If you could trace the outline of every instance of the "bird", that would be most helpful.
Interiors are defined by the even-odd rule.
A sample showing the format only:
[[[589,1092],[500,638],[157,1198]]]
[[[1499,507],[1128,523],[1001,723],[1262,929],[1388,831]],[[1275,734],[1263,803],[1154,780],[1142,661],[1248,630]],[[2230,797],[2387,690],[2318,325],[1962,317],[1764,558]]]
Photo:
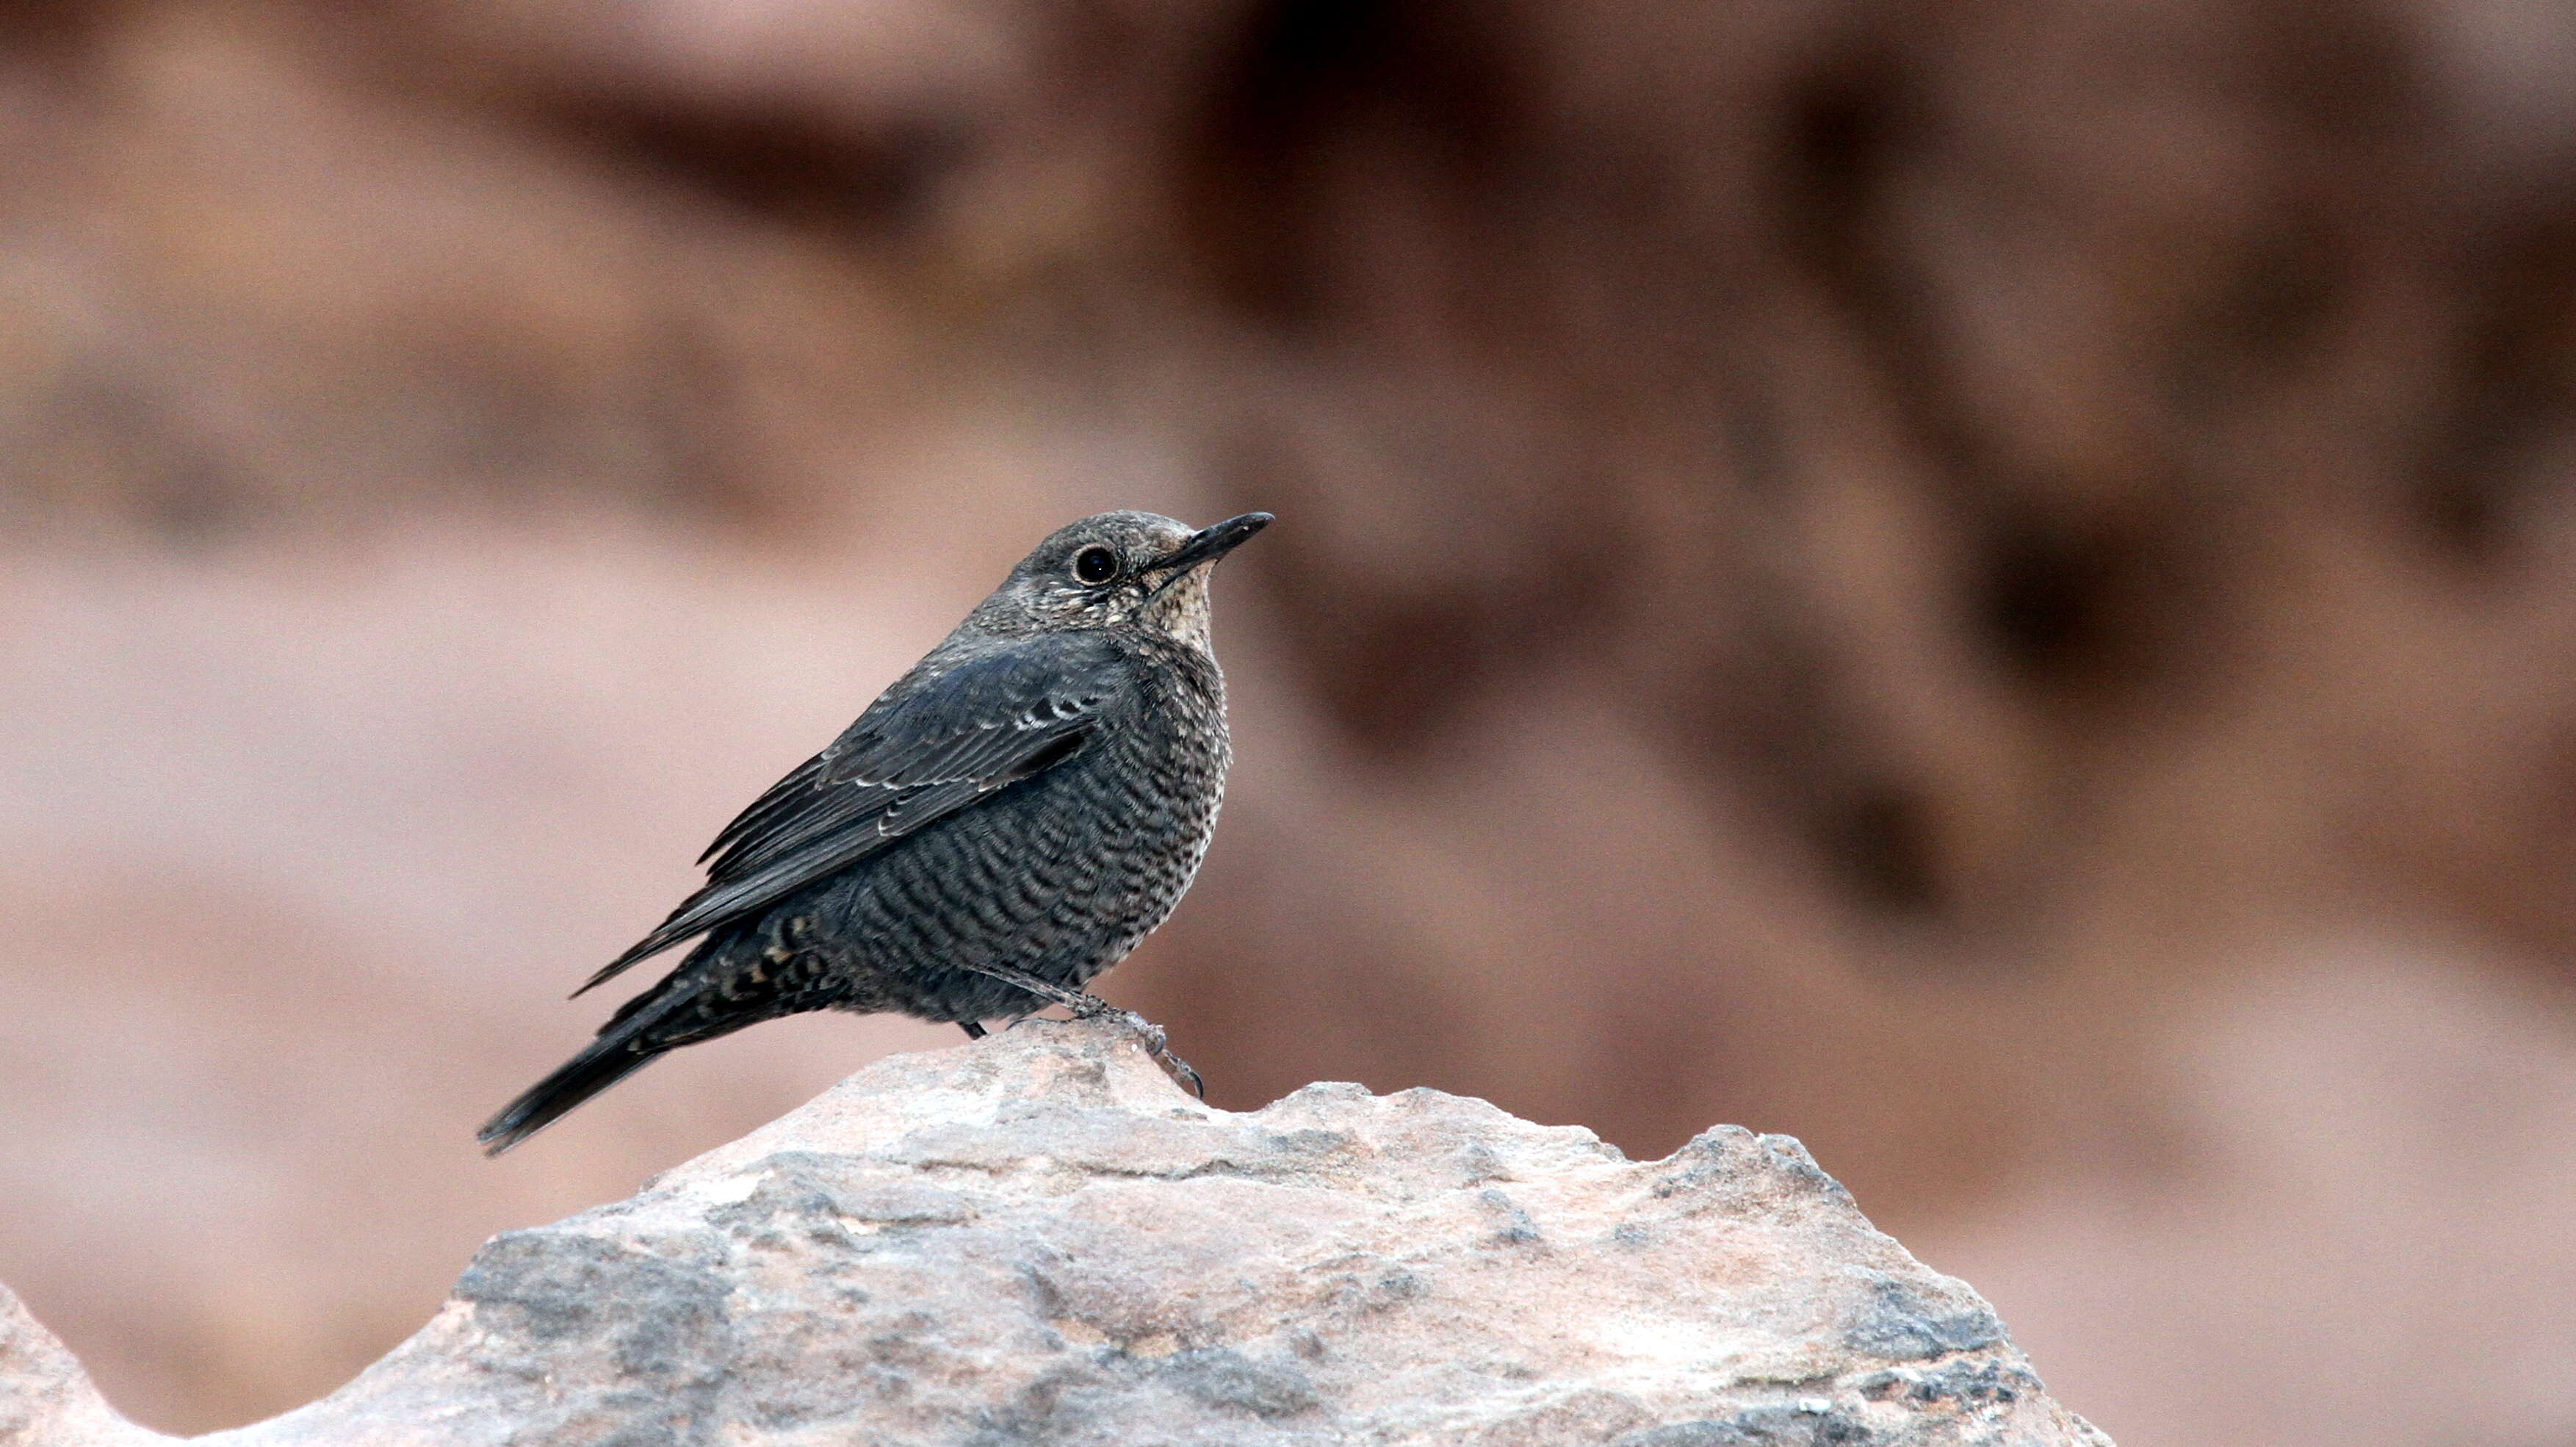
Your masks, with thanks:
[[[1165,1068],[1204,1095],[1204,1085],[1153,1025],[1084,991],[1169,916],[1194,877],[1212,836],[1231,759],[1223,680],[1211,647],[1210,576],[1216,563],[1274,519],[1255,511],[1197,530],[1153,512],[1111,511],[1069,523],[1042,540],[948,636],[877,697],[833,743],[779,780],[721,831],[700,859],[708,878],[656,928],[589,978],[575,997],[694,937],[699,941],[667,976],[617,1009],[593,1042],[499,1111],[477,1134],[488,1155],[498,1156],[664,1053],[772,1019],[815,1010],[901,1013],[984,1036],[984,1021],[1021,1019],[1052,1004],[1122,1017]]]

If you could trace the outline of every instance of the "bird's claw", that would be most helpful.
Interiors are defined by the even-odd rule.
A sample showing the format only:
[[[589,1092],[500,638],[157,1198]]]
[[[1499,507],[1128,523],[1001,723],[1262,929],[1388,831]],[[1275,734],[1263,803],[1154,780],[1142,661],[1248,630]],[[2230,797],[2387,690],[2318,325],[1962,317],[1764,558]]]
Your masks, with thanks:
[[[1124,1022],[1135,1033],[1146,1052],[1173,1078],[1189,1087],[1200,1100],[1205,1100],[1205,1081],[1190,1064],[1168,1049],[1166,1030],[1131,1011],[1122,1011]]]
[[[992,975],[1066,1007],[1075,1020],[1088,1021],[1109,1016],[1133,1033],[1148,1055],[1169,1075],[1188,1087],[1202,1102],[1205,1098],[1204,1079],[1192,1066],[1169,1050],[1165,1030],[1133,1011],[1117,1007],[1088,992],[1070,991],[1016,972],[1005,973],[997,969],[985,968],[977,972]],[[1013,1029],[1033,1016],[1024,1016],[1011,1022]]]
[[[1165,1072],[1190,1089],[1201,1101],[1205,1099],[1205,1081],[1190,1064],[1169,1049],[1166,1030],[1134,1011],[1117,1008],[1095,997],[1086,996],[1091,1002],[1090,1007],[1076,1007],[1077,1018],[1086,1019],[1112,1016],[1133,1033],[1144,1050]]]
[[[1152,1052],[1158,1064],[1177,1080],[1189,1087],[1195,1096],[1201,1101],[1205,1101],[1205,1086],[1203,1078],[1187,1061],[1165,1049],[1158,1048]]]

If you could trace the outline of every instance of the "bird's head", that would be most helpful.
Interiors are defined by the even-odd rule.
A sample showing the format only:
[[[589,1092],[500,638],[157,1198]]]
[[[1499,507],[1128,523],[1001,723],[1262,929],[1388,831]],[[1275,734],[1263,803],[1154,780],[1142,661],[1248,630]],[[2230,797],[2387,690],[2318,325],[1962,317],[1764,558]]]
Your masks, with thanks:
[[[1208,575],[1213,563],[1272,521],[1270,513],[1249,513],[1195,531],[1170,518],[1137,510],[1094,515],[1063,527],[1038,544],[976,612],[976,621],[991,631],[1048,631],[1138,625],[1204,647],[1208,640]]]

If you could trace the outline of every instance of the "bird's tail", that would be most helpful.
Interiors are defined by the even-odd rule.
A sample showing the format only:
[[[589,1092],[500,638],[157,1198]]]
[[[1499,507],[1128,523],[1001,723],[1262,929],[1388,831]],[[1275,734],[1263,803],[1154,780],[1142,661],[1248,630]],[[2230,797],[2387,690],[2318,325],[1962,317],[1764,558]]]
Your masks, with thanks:
[[[489,1156],[498,1156],[679,1044],[687,1042],[655,1029],[679,1006],[696,994],[701,983],[686,966],[653,988],[629,1001],[603,1027],[597,1040],[510,1102],[479,1130],[477,1137]]]

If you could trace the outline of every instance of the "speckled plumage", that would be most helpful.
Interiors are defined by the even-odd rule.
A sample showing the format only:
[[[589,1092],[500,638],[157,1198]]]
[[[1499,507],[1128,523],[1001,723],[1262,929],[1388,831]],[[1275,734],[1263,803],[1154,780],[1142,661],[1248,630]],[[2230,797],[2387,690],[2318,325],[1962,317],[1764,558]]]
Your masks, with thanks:
[[[893,1011],[961,1025],[1028,1014],[1050,1002],[976,968],[1016,971],[1073,992],[1124,957],[1173,910],[1211,839],[1230,756],[1222,678],[1209,646],[1207,577],[1214,560],[1269,520],[1256,513],[1195,533],[1169,519],[1132,511],[1089,518],[1053,533],[947,638],[883,693],[834,744],[783,779],[717,837],[707,884],[642,941],[592,978],[585,989],[693,936],[704,936],[671,975],[618,1010],[595,1043],[503,1110],[480,1133],[498,1154],[661,1053],[773,1018],[812,1010]],[[1094,584],[1077,573],[1112,553],[1117,576]]]

